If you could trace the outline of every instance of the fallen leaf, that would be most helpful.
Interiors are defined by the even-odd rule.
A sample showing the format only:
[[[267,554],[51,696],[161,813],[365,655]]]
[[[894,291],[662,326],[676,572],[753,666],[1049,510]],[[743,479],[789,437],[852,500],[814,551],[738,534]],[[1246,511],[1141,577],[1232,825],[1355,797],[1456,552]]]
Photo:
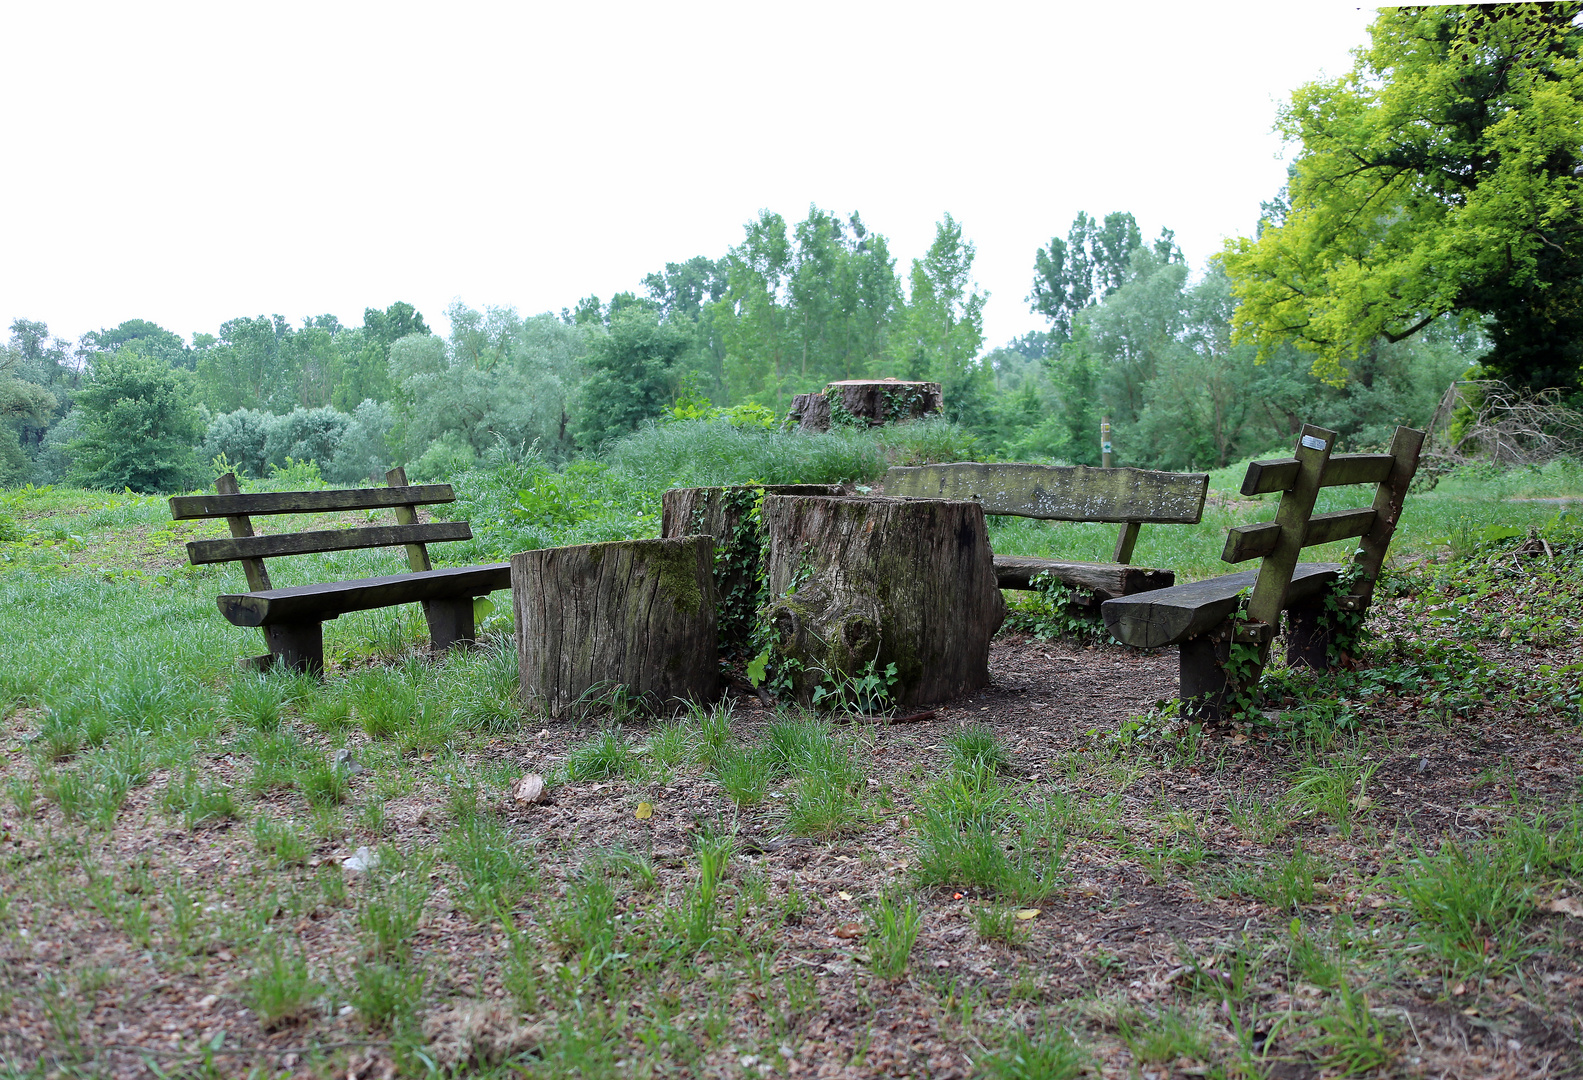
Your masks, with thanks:
[[[1030,908],[1017,910],[1015,914],[1018,920],[1031,920],[1039,916],[1041,909],[1034,909]]]
[[[1554,899],[1542,905],[1540,910],[1566,915],[1572,917],[1583,917],[1583,905],[1576,897],[1568,896]]]
[[[850,922],[839,927],[833,932],[836,937],[844,939],[852,939],[863,935],[865,929],[863,925],[855,922]]]
[[[543,801],[545,790],[545,783],[542,775],[535,773],[526,773],[513,783],[511,790],[511,796],[518,805],[527,805]]]
[[[841,891],[837,893],[838,898],[844,901],[849,901],[853,899],[852,895],[845,891]]]
[[[644,801],[639,803],[635,811],[635,818],[639,820],[649,820],[653,815],[654,809],[651,803]]]

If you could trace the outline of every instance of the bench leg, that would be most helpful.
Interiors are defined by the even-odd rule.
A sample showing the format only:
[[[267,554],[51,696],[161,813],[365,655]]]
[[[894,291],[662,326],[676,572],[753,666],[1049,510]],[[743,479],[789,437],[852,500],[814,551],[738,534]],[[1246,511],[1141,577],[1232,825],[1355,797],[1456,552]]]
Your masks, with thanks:
[[[265,634],[274,667],[282,667],[316,675],[322,674],[324,665],[322,622],[309,622],[297,624],[279,624],[265,627]]]
[[[423,608],[430,633],[432,652],[437,654],[454,645],[470,645],[475,641],[474,600],[470,597],[455,599],[424,601]]]
[[[1225,665],[1229,658],[1230,642],[1219,635],[1208,633],[1183,641],[1179,648],[1179,695],[1184,716],[1196,719],[1219,719],[1223,716],[1227,684]]]
[[[1287,661],[1290,668],[1305,667],[1320,672],[1329,670],[1328,650],[1332,638],[1323,618],[1324,609],[1322,602],[1287,608]]]

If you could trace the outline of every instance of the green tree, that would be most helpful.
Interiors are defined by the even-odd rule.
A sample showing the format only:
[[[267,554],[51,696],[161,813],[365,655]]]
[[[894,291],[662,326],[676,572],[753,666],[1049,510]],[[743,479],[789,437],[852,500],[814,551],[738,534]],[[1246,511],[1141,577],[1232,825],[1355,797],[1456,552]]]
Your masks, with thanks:
[[[988,297],[972,280],[972,267],[976,252],[973,243],[964,240],[961,226],[947,213],[936,226],[936,235],[926,255],[911,264],[908,299],[890,333],[892,356],[909,378],[941,381],[947,418],[969,426],[984,427],[988,419],[988,401],[993,392],[993,371],[978,359],[983,342],[982,311]]]
[[[1141,233],[1131,212],[1111,212],[1101,222],[1080,211],[1064,240],[1053,237],[1047,246],[1035,252],[1035,274],[1030,295],[1026,298],[1033,310],[1050,320],[1056,345],[1071,339],[1076,315],[1107,297],[1126,283],[1133,254],[1143,246]],[[1182,261],[1171,230],[1164,229],[1151,248],[1164,261]]]
[[[93,353],[113,353],[123,348],[130,348],[144,355],[163,359],[173,366],[190,368],[194,365],[191,353],[182,337],[147,320],[133,319],[124,321],[113,328],[87,332],[82,336],[81,345],[85,351]]]
[[[165,492],[189,489],[202,473],[194,447],[203,435],[203,425],[193,404],[189,376],[161,360],[124,349],[116,354],[95,356],[76,399],[76,410],[81,419],[81,435],[69,446],[73,456],[70,480],[86,486],[113,489],[129,488],[141,492]]]
[[[591,373],[582,386],[577,414],[577,443],[585,449],[596,450],[607,441],[635,430],[643,421],[659,416],[684,387],[686,372],[682,362],[692,344],[689,333],[678,324],[661,320],[655,308],[631,305],[612,318],[607,332],[590,338],[587,362]]]
[[[1349,76],[1302,86],[1279,115],[1278,130],[1299,145],[1285,202],[1256,238],[1229,241],[1225,257],[1240,303],[1235,317],[1239,338],[1256,342],[1265,356],[1280,342],[1294,342],[1312,355],[1315,374],[1339,384],[1376,339],[1399,343],[1451,313],[1489,318],[1493,350],[1483,361],[1491,372],[1519,384],[1577,386],[1583,354],[1583,138],[1582,3],[1382,8]]]

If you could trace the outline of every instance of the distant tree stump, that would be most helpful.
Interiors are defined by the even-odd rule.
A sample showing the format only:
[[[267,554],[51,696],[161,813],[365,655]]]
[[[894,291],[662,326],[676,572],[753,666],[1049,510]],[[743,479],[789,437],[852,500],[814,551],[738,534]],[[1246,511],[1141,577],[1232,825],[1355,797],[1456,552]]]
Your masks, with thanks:
[[[748,650],[759,607],[763,603],[764,535],[754,510],[762,495],[841,495],[841,485],[793,485],[789,484],[671,489],[664,493],[661,536],[669,538],[703,534],[714,538],[713,568],[721,658],[745,663],[754,654]]]
[[[943,405],[942,384],[931,382],[905,381],[889,378],[882,380],[844,380],[829,383],[818,393],[796,395],[783,427],[807,433],[817,433],[844,426],[866,428],[940,413]]]
[[[764,612],[774,635],[777,660],[794,660],[792,682],[796,698],[807,704],[818,684],[896,666],[895,700],[900,704],[932,703],[953,698],[987,685],[989,641],[1004,619],[1005,605],[997,584],[982,507],[973,502],[872,497],[783,497],[765,497],[761,512],[768,539],[768,603]]]
[[[681,538],[616,542],[537,550],[514,555],[509,564],[523,702],[556,718],[568,716],[593,691],[622,684],[651,711],[663,711],[684,700],[709,701],[717,696],[719,680],[711,537],[691,536]]]

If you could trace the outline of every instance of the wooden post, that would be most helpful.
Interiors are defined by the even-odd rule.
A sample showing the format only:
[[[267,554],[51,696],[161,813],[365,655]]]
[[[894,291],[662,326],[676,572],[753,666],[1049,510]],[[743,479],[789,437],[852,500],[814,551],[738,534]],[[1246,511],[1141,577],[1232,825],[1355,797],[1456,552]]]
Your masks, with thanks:
[[[1394,460],[1390,475],[1378,486],[1373,504],[1375,515],[1373,525],[1360,540],[1360,550],[1355,560],[1361,572],[1350,596],[1341,598],[1342,605],[1353,611],[1363,611],[1369,604],[1393,534],[1401,514],[1407,489],[1415,473],[1426,432],[1399,426],[1394,435],[1389,451]]]
[[[1298,464],[1298,475],[1292,487],[1283,492],[1275,520],[1280,532],[1273,549],[1263,558],[1248,606],[1248,614],[1254,620],[1275,628],[1285,604],[1287,591],[1301,553],[1326,464],[1333,450],[1336,432],[1305,424],[1298,440],[1295,453]]]
[[[1119,564],[1126,565],[1130,564],[1133,554],[1141,523],[1136,521],[1130,521],[1123,524],[1113,556],[1113,562]]]
[[[1102,460],[1101,464],[1103,468],[1110,468],[1112,464],[1111,426],[1108,417],[1101,419],[1101,442]]]
[[[616,542],[536,550],[513,555],[510,569],[523,702],[558,718],[572,716],[596,697],[621,685],[651,711],[667,711],[682,701],[713,701],[719,686],[715,596],[712,575],[712,537],[694,537]]]
[[[422,606],[430,637],[430,652],[436,655],[455,645],[470,646],[476,639],[473,598],[468,597],[423,601]],[[424,572],[433,568],[425,543],[404,544],[411,572]],[[405,525],[417,524],[419,520],[415,506],[404,503],[393,508],[398,524]],[[408,482],[404,467],[396,467],[386,472],[386,482],[388,487],[408,487]]]
[[[906,705],[944,701],[987,685],[989,643],[1006,612],[989,549],[983,508],[976,502],[872,497],[791,497],[768,495],[760,513],[768,536],[768,588],[772,601],[764,608],[778,660],[791,662],[794,695],[807,704],[818,686],[834,689],[845,680],[896,666],[895,702]]]
[[[293,640],[266,626],[263,631],[268,652],[262,655],[244,658],[239,662],[243,667],[262,672],[268,671],[281,654],[289,652],[296,656]],[[237,559],[242,567],[250,592],[265,591],[273,588],[263,559]],[[229,515],[226,519],[232,538],[249,537],[255,535],[249,515]],[[240,494],[239,484],[234,472],[228,472],[215,480],[216,493],[223,495]],[[320,664],[322,669],[322,646]]]
[[[1286,613],[1287,662],[1291,668],[1304,667],[1321,672],[1329,670],[1328,654],[1332,635],[1324,619],[1324,593],[1311,600],[1288,607]]]

